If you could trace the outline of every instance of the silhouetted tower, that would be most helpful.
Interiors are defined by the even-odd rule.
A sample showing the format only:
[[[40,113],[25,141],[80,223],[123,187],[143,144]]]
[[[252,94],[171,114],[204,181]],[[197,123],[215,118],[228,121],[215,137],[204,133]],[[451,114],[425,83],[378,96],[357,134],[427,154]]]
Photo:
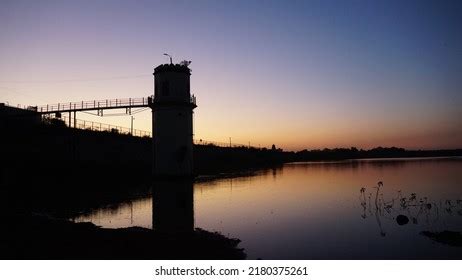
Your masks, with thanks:
[[[190,75],[191,71],[187,65],[188,63],[180,64],[166,64],[158,66],[154,70],[154,83],[155,91],[154,98],[150,101],[153,114],[153,135],[154,157],[153,167],[154,175],[159,176],[172,176],[181,177],[193,175],[193,110],[196,106],[195,97],[190,94]]]

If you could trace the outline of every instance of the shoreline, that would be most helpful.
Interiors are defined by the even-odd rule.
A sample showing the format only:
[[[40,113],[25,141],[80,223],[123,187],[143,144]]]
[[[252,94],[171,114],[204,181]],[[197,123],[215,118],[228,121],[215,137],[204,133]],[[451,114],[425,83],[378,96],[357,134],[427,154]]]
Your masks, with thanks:
[[[211,232],[198,228],[190,232],[178,233],[164,233],[140,227],[132,227],[116,229],[108,229],[99,227],[91,223],[76,223],[62,219],[57,219],[44,215],[17,213],[13,215],[0,216],[7,231],[0,239],[0,259],[95,259],[125,259],[129,260],[154,259],[246,259],[246,254],[243,248],[238,248],[240,240],[236,238],[228,238],[217,232]]]

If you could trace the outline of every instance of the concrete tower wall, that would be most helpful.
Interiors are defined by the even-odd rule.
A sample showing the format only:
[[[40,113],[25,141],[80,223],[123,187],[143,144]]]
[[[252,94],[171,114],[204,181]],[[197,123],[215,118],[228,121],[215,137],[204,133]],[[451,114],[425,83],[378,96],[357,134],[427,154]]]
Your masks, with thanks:
[[[156,109],[153,114],[154,155],[154,162],[155,174],[160,175],[191,175],[193,168],[192,151],[193,147],[192,140],[192,114],[191,109],[173,106]]]
[[[182,72],[164,72],[155,76],[155,99],[159,101],[177,101],[186,102],[186,103],[190,101],[190,75]]]
[[[155,95],[153,101],[153,133],[154,155],[154,174],[160,176],[191,176],[193,173],[193,109],[197,106],[191,101],[190,88],[190,70],[187,66],[169,64],[171,65],[161,65],[156,68],[154,73],[155,79]]]

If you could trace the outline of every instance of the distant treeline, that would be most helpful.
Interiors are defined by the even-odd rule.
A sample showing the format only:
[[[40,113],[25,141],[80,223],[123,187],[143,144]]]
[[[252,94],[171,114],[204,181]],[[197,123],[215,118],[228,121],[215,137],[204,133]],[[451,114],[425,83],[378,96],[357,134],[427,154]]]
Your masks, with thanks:
[[[217,154],[229,160],[231,155],[234,155],[233,161],[238,164],[243,158],[254,157],[258,163],[262,165],[274,163],[281,163],[288,162],[334,160],[357,159],[380,158],[401,158],[424,157],[445,157],[462,156],[462,149],[449,149],[427,150],[407,150],[403,148],[393,147],[378,147],[367,150],[361,149],[354,147],[349,148],[317,149],[309,150],[305,149],[297,152],[289,151],[285,151],[273,145],[271,149],[250,147],[220,147],[212,145],[196,145],[194,150],[205,151],[203,150],[213,151]],[[195,156],[195,160],[201,160],[201,159]],[[201,153],[200,157],[205,155]],[[208,160],[203,157],[202,160]]]
[[[194,162],[196,174],[215,174],[278,166],[290,162],[325,161],[356,159],[383,158],[401,158],[424,157],[441,157],[462,156],[462,149],[444,150],[406,150],[402,148],[392,147],[379,147],[368,150],[359,149],[354,147],[350,148],[319,149],[313,150],[304,150],[296,152],[288,151],[284,151],[274,145],[270,149],[264,148],[244,147],[221,147],[213,145],[195,145],[194,150]]]
[[[392,147],[378,147],[368,150],[358,149],[355,147],[350,148],[339,148],[318,150],[304,150],[294,153],[293,158],[294,161],[330,160],[354,159],[369,158],[394,158],[417,157],[439,157],[462,156],[462,149],[440,150],[406,150],[402,148]]]
[[[401,158],[424,157],[447,157],[462,156],[462,149],[448,149],[426,150],[407,150],[403,148],[394,147],[378,147],[367,150],[355,147],[347,148],[330,148],[308,150],[306,149],[299,151],[285,151],[273,144],[271,148],[260,148],[244,146],[235,146],[231,147],[219,146],[210,143],[205,145],[195,145],[195,151],[200,150],[200,155],[195,155],[195,161],[199,160],[201,163],[208,162],[212,164],[218,159],[226,159],[228,163],[242,166],[246,166],[250,163],[255,163],[262,167],[270,165],[273,163],[279,164],[287,162],[314,161],[356,159],[381,158]],[[203,151],[213,151],[217,156],[213,160],[204,156]]]
[[[217,174],[221,173],[245,171],[251,169],[265,168],[283,164],[290,161],[293,156],[289,153],[284,152],[279,149],[271,149],[248,147],[221,147],[213,145],[194,145],[194,169],[196,174],[201,175]]]

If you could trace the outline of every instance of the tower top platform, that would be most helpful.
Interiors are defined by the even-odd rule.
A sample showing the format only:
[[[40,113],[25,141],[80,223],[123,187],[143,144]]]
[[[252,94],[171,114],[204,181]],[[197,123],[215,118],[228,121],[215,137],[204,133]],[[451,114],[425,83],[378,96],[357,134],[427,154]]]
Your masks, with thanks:
[[[187,66],[179,64],[163,64],[156,67],[153,74],[155,75],[159,73],[166,72],[178,72],[182,73],[191,74],[191,69]]]

